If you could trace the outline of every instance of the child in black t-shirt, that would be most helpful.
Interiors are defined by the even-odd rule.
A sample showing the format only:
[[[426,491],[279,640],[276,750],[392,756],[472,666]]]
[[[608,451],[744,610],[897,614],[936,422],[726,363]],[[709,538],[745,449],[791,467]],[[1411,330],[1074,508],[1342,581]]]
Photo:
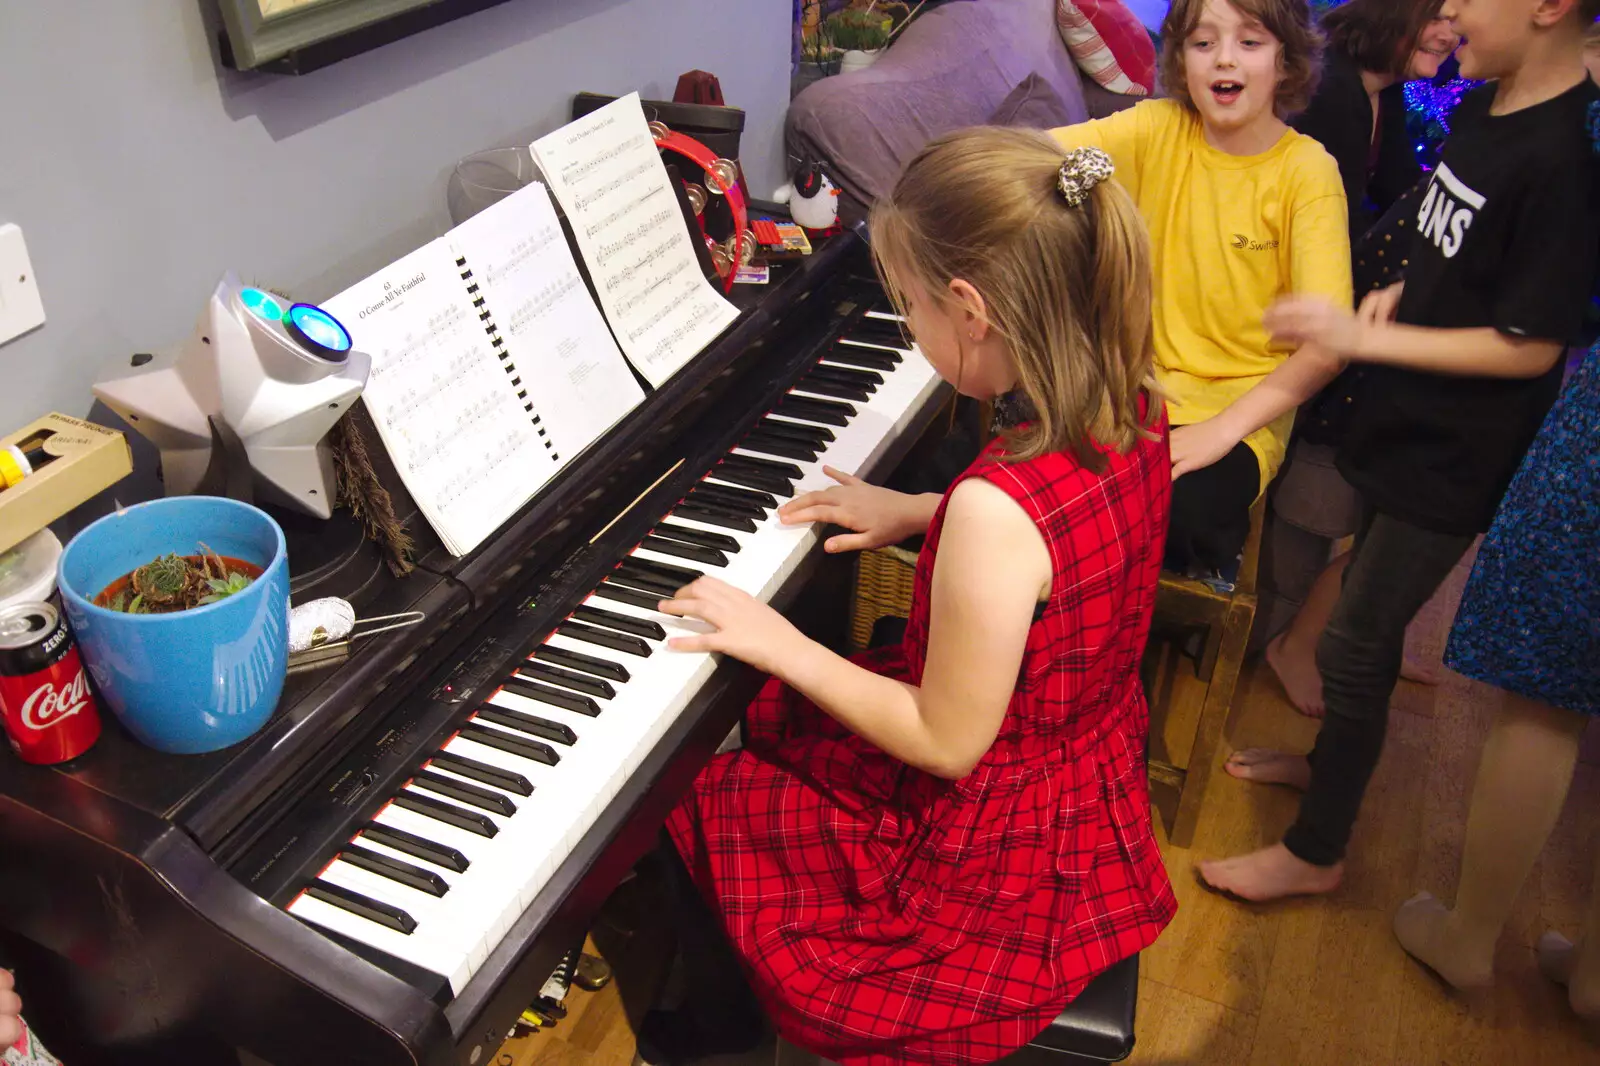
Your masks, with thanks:
[[[1600,12],[1600,0],[1445,0],[1441,13],[1465,39],[1459,53],[1463,77],[1495,81],[1464,98],[1408,239],[1387,253],[1407,257],[1404,283],[1369,295],[1357,314],[1316,298],[1288,297],[1268,312],[1267,324],[1281,342],[1314,343],[1370,366],[1337,462],[1342,473],[1363,495],[1367,512],[1339,602],[1317,648],[1327,719],[1309,757],[1248,748],[1233,755],[1227,767],[1235,777],[1306,788],[1297,820],[1279,844],[1242,857],[1199,864],[1200,877],[1213,888],[1253,901],[1332,891],[1339,883],[1349,834],[1384,741],[1388,703],[1403,659],[1405,628],[1488,522],[1560,386],[1559,356],[1581,326],[1600,247],[1600,166],[1587,127],[1600,116],[1600,96],[1583,66],[1584,33]]]

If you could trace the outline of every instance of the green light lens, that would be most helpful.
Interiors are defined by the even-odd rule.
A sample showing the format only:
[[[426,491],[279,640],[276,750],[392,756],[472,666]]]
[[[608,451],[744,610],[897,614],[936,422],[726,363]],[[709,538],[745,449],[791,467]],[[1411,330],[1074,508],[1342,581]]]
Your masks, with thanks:
[[[240,293],[241,300],[247,309],[257,317],[267,321],[276,322],[283,318],[283,307],[271,296],[258,288],[243,288]]]

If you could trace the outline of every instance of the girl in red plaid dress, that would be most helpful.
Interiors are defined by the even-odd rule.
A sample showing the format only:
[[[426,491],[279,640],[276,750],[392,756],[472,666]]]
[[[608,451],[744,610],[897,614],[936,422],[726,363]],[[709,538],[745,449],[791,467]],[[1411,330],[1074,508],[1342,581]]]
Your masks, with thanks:
[[[909,497],[833,472],[840,485],[786,505],[785,521],[827,521],[857,531],[828,541],[829,551],[875,546],[926,533],[903,643],[848,660],[807,639],[771,608],[712,577],[690,584],[662,609],[706,621],[713,631],[676,641],[679,648],[729,653],[774,675],[747,714],[744,749],[715,758],[667,825],[677,851],[739,960],[751,993],[785,1039],[846,1064],[989,1062],[1027,1043],[1100,972],[1155,940],[1176,906],[1152,833],[1144,766],[1148,713],[1138,675],[1157,586],[1171,486],[1163,407],[1151,391],[1150,264],[1144,228],[1100,149],[1064,151],[1042,134],[987,128],[942,137],[918,154],[872,220],[874,247],[886,284],[928,360],[965,396],[1007,399],[1026,413],[941,496]],[[734,1023],[741,992],[691,972],[687,1007],[649,1015],[639,1034],[643,1059],[680,1062],[757,1038],[753,1022]]]

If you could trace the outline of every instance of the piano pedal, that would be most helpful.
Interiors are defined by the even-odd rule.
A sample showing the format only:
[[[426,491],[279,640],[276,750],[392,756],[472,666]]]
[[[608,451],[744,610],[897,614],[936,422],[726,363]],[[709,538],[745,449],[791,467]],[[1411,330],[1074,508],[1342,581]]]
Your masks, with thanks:
[[[601,990],[610,983],[613,973],[609,964],[599,956],[583,953],[579,959],[574,976],[574,981],[579,987],[591,992]]]

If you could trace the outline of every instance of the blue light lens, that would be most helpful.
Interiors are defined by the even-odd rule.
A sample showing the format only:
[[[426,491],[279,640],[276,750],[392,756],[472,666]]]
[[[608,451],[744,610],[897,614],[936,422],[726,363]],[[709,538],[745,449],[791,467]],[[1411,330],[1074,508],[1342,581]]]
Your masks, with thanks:
[[[296,327],[313,342],[332,352],[347,352],[353,347],[349,334],[337,319],[320,308],[313,305],[301,303],[292,306],[288,313],[289,322]]]
[[[264,320],[274,322],[281,321],[283,314],[282,306],[271,295],[257,288],[243,288],[240,293],[240,298],[245,307],[257,317]]]

